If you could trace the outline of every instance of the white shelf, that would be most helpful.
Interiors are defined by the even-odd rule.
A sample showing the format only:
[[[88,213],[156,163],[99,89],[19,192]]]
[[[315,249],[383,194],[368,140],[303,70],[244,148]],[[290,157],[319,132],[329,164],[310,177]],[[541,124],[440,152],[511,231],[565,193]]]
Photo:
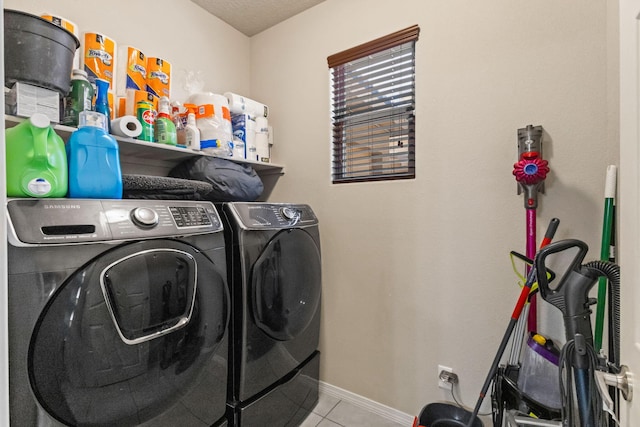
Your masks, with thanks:
[[[166,172],[182,161],[197,156],[218,157],[213,155],[194,150],[151,142],[143,141],[126,137],[113,136],[118,142],[123,172],[132,173],[148,174],[148,170],[155,168]],[[223,157],[226,159],[241,164],[250,164],[259,175],[284,175],[284,166],[278,164]],[[53,129],[66,141],[77,128],[56,124]],[[20,117],[5,115],[5,127],[12,127],[26,119]]]

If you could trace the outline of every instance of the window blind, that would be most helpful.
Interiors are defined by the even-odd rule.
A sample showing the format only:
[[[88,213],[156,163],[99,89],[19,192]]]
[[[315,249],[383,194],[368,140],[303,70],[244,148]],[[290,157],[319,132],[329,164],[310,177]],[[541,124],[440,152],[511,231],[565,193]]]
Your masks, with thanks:
[[[328,61],[331,73],[332,93],[333,150],[332,179],[334,183],[390,179],[415,178],[415,44],[420,28],[414,26],[329,57]]]

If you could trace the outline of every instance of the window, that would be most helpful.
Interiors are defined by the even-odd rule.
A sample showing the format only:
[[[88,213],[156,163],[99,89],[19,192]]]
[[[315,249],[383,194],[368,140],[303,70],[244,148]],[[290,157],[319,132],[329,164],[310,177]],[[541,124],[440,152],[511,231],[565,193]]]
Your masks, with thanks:
[[[415,43],[418,38],[420,28],[416,25],[328,57],[332,86],[332,119],[333,125],[332,148],[333,153],[332,170],[332,182],[336,183],[415,178]]]

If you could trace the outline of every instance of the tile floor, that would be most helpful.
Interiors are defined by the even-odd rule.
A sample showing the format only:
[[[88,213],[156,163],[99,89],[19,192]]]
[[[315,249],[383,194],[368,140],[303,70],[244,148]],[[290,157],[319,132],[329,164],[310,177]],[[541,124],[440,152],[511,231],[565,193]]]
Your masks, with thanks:
[[[318,404],[314,409],[312,414],[302,423],[300,427],[411,427],[411,425],[405,425],[394,422],[353,404],[332,396],[320,393]]]

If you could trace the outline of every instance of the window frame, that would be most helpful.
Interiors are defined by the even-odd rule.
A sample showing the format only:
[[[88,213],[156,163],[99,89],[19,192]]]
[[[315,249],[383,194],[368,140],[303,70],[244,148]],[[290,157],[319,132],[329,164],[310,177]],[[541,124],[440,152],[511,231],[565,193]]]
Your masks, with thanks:
[[[404,29],[332,55],[327,58],[331,80],[332,140],[332,183],[336,184],[343,183],[403,179],[415,179],[415,43],[418,39],[420,29],[418,24]],[[391,123],[393,117],[401,117],[405,123],[401,133],[402,137],[407,139],[406,156],[406,166],[399,167],[399,171],[395,171],[395,165],[388,171],[379,171],[359,172],[355,170],[359,167],[345,164],[356,159],[377,158],[373,152],[364,156],[356,156],[350,153],[348,146],[350,142],[349,137],[345,136],[347,132],[345,122],[349,122],[356,113],[352,114],[337,107],[349,105],[344,99],[345,87],[345,68],[351,64],[377,54],[410,44],[411,56],[410,104],[407,110],[398,116],[388,115],[382,117],[389,119],[389,124],[378,128],[390,135],[394,132]],[[373,129],[373,123],[360,124],[359,129]],[[369,162],[371,167],[383,165],[385,161]],[[388,155],[392,151],[391,144],[387,147],[385,152],[383,144],[383,155]],[[373,110],[369,110],[366,114],[373,116]],[[340,119],[336,120],[338,110]],[[362,109],[357,114],[362,115]]]

